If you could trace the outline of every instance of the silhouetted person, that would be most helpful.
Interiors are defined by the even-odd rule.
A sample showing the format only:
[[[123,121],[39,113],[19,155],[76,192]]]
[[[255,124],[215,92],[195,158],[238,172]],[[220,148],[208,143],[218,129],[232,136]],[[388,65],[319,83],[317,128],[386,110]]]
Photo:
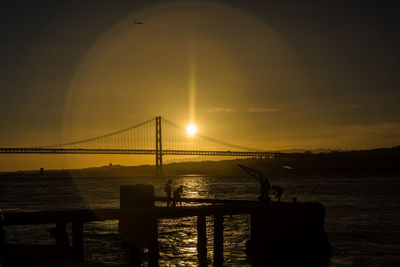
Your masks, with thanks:
[[[269,195],[271,188],[270,184],[267,178],[268,177],[264,177],[263,173],[259,171],[255,170],[240,164],[237,165],[252,177],[257,180],[260,184],[260,196],[258,197],[259,201],[268,201],[270,200]]]
[[[273,189],[278,200],[279,203],[284,190],[283,189],[282,187],[278,186],[272,186],[272,190]]]
[[[267,178],[266,177],[262,177],[264,178],[259,180],[260,184],[260,200],[267,200],[271,191],[271,187],[269,182]]]
[[[176,207],[176,203],[179,201],[181,207],[182,205],[182,200],[183,186],[180,186],[174,190],[173,195],[173,206]]]
[[[168,180],[167,184],[165,185],[164,192],[166,192],[167,198],[167,206],[168,208],[171,204],[171,197],[172,187],[171,183],[172,185],[172,180]]]

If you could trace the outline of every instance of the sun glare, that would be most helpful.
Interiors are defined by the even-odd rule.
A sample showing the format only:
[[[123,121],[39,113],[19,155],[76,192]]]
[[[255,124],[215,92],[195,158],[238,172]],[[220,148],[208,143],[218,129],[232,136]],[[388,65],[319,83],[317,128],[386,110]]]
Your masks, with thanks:
[[[190,135],[194,135],[197,131],[197,127],[192,123],[188,125],[186,129],[188,134]]]

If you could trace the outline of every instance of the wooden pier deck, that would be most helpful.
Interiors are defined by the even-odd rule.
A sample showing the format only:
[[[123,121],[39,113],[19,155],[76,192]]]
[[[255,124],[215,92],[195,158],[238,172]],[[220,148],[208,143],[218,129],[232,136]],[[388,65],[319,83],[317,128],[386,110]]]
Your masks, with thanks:
[[[185,206],[173,208],[171,207],[150,207],[126,209],[87,209],[73,210],[51,211],[37,211],[15,212],[3,212],[4,220],[4,225],[22,225],[43,224],[66,223],[81,223],[94,221],[115,220],[120,220],[121,214],[140,215],[150,215],[157,219],[186,217],[202,215],[204,216],[219,215],[249,214],[253,211],[279,205],[281,207],[294,205],[291,203],[282,203],[272,202],[267,204],[261,204],[257,201],[227,200],[214,200],[210,201],[206,199],[183,199],[182,202],[201,203],[219,203],[217,204],[202,206]]]
[[[312,214],[307,214],[307,212],[303,215],[304,211],[317,210],[321,210],[322,205],[315,203],[287,203],[234,200],[200,199],[184,198],[181,202],[190,203],[203,203],[209,205],[186,206],[173,208],[162,206],[139,207],[131,208],[80,210],[48,211],[16,212],[3,212],[4,219],[3,226],[13,225],[55,224],[58,231],[66,231],[66,224],[72,224],[72,250],[78,259],[84,259],[84,252],[83,248],[84,240],[84,223],[96,221],[113,220],[119,220],[121,225],[121,221],[125,218],[150,218],[155,222],[155,243],[149,247],[149,266],[158,266],[158,239],[157,220],[166,218],[197,217],[197,225],[198,242],[197,246],[198,256],[200,266],[207,266],[207,255],[206,216],[214,216],[213,264],[216,266],[222,266],[224,261],[223,256],[223,223],[225,215],[246,214],[251,215],[251,237],[257,239],[257,233],[253,232],[258,229],[256,220],[253,217],[254,215],[266,214],[270,216],[278,216],[280,214],[296,214],[293,216],[312,216]],[[323,225],[323,220],[324,214],[315,217],[313,225]],[[167,198],[156,197],[152,199],[163,203]],[[263,215],[261,222],[262,224],[266,217]],[[137,262],[130,265],[137,266]]]

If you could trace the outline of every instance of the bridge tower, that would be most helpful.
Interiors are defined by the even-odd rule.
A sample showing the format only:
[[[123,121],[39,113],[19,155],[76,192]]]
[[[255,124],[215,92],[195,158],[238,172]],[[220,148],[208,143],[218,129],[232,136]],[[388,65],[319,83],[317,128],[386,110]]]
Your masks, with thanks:
[[[162,133],[161,122],[161,116],[159,116],[155,118],[156,122],[156,174],[157,176],[162,175],[162,136],[161,131]]]

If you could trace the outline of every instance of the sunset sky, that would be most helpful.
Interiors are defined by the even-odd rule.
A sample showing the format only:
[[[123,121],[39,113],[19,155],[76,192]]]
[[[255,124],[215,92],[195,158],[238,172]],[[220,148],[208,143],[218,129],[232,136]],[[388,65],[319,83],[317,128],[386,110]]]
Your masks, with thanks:
[[[400,3],[393,1],[88,1],[84,3],[65,1],[3,1],[0,5],[0,113],[0,147],[22,147],[48,145],[98,136],[130,126],[160,115],[182,126],[194,121],[200,134],[238,145],[267,150],[282,150],[298,148],[310,150],[320,148],[343,149],[365,149],[400,145],[400,49]],[[71,168],[105,165],[109,162],[126,165],[136,165],[145,161],[126,156],[8,155],[0,154],[0,170]]]

